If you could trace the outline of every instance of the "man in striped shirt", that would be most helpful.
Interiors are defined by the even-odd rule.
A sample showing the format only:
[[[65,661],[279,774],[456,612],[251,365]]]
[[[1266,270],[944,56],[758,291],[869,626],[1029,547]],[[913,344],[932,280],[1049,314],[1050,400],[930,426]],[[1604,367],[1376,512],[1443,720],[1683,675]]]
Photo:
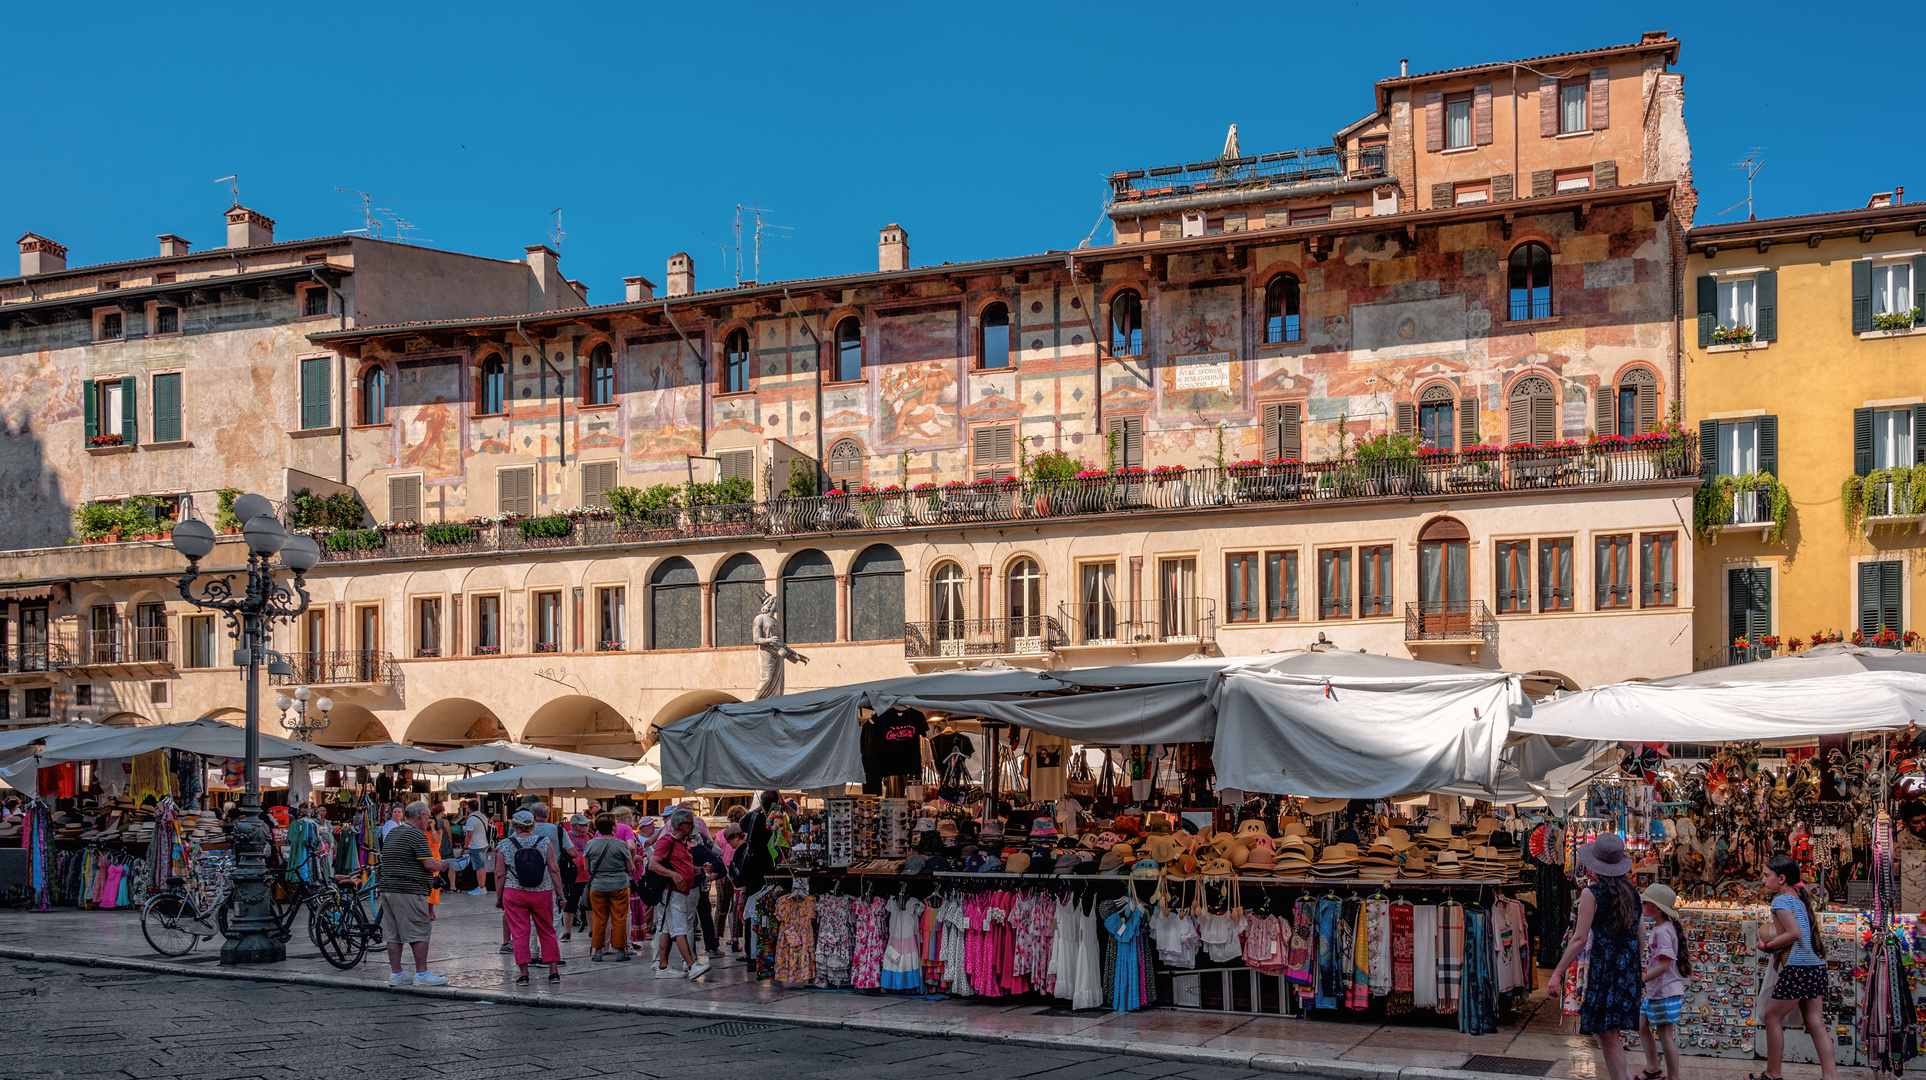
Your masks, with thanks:
[[[404,809],[402,823],[388,831],[381,839],[378,880],[381,897],[381,924],[391,970],[389,986],[403,985],[402,952],[404,943],[412,947],[415,967],[414,985],[446,985],[448,980],[428,970],[427,960],[432,923],[428,901],[435,872],[444,868],[449,861],[434,858],[425,832],[429,817],[428,803],[415,800]]]

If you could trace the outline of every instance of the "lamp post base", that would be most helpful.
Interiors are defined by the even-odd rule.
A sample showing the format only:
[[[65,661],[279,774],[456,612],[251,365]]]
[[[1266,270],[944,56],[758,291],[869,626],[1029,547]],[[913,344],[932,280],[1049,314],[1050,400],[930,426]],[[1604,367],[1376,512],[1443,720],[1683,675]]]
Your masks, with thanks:
[[[286,960],[286,949],[284,944],[268,934],[251,933],[244,936],[228,940],[221,948],[219,963],[224,966],[273,963]]]
[[[264,858],[267,844],[271,843],[271,828],[261,816],[258,793],[249,790],[243,795],[241,820],[237,822],[232,835],[237,857],[231,900],[232,912],[228,930],[231,935],[222,946],[219,962],[224,965],[253,964],[277,962],[286,959],[286,951],[273,905]]]

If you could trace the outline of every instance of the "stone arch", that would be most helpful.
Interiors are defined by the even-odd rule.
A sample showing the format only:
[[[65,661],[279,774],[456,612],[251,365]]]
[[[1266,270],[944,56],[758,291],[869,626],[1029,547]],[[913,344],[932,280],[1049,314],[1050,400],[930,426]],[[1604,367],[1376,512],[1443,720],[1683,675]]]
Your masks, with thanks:
[[[347,702],[336,702],[329,713],[327,726],[315,734],[311,741],[318,745],[342,748],[377,744],[391,740],[385,723],[364,706]],[[323,687],[315,696],[327,696]]]
[[[635,732],[620,710],[595,697],[583,695],[566,695],[549,701],[536,708],[522,728],[516,740],[535,746],[631,761],[641,758],[642,748]]]
[[[101,725],[124,728],[155,725],[159,722],[153,718],[137,713],[129,711],[117,711],[104,716],[98,721]]]
[[[697,715],[713,705],[739,703],[741,699],[728,693],[714,690],[701,690],[684,693],[659,709],[650,724],[649,738],[653,741],[656,729],[673,722]]]
[[[835,570],[830,557],[818,548],[807,548],[792,555],[783,565],[779,582],[784,640],[796,644],[832,643],[837,640],[837,595]]]
[[[712,642],[716,647],[743,646],[751,644],[752,623],[767,591],[767,571],[755,555],[740,551],[726,559],[715,573],[712,602],[713,619]]]
[[[425,707],[407,723],[401,740],[416,745],[436,745],[458,747],[483,743],[506,737],[506,728],[494,710],[472,699],[460,698],[444,698]]]

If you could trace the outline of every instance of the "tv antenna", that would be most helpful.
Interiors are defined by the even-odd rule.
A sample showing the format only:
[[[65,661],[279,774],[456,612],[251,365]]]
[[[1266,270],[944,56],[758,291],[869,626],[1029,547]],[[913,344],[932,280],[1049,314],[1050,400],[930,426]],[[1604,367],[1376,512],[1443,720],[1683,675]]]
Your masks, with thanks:
[[[737,204],[733,228],[734,244],[717,243],[713,245],[734,256],[734,278],[737,285],[743,284],[746,280],[752,283],[761,281],[760,262],[764,239],[790,239],[793,227],[777,225],[765,220],[765,215],[772,214],[770,210],[754,205]],[[745,280],[742,275],[743,263],[744,210],[749,212],[753,221],[751,228],[751,278]]]
[[[345,230],[346,234],[361,234],[373,239],[382,239],[382,216],[390,212],[372,206],[373,201],[378,200],[391,203],[399,203],[397,199],[387,197],[357,189],[344,189],[337,186],[333,189],[339,193],[345,193],[358,196],[362,203],[364,218],[364,227],[356,230]]]
[[[1746,173],[1747,195],[1745,199],[1721,212],[1721,218],[1741,206],[1746,206],[1749,221],[1756,221],[1753,205],[1753,180],[1763,167],[1765,147],[1754,147],[1743,161],[1733,165]]]
[[[549,233],[551,244],[559,256],[562,247],[562,243],[567,234],[562,228],[561,207],[557,207],[550,212],[553,218],[553,223]]]
[[[239,206],[240,204],[238,193],[238,174],[231,174],[231,175],[219,178],[214,182],[219,183],[227,183],[230,188],[232,201],[230,206]]]
[[[387,208],[377,208],[382,215],[389,218],[395,230],[395,238],[397,242],[408,243],[428,242],[428,238],[408,235],[417,230],[416,226],[402,217],[394,210]]]

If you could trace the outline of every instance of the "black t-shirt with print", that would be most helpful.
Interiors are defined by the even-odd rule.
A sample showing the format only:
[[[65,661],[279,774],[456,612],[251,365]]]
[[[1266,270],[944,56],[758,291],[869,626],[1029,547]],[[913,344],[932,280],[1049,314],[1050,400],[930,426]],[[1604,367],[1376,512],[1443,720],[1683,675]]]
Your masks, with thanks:
[[[867,783],[875,783],[886,777],[921,773],[922,761],[920,741],[929,726],[921,712],[907,709],[893,709],[876,715],[863,731],[862,754]]]

